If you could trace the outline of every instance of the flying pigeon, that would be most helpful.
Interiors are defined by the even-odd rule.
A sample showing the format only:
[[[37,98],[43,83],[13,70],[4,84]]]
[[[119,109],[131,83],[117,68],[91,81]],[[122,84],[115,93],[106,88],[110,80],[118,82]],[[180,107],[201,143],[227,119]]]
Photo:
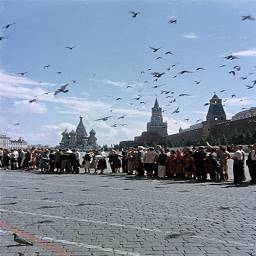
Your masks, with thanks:
[[[15,73],[22,76],[23,76],[29,72],[18,72],[20,73]]]
[[[179,97],[186,96],[190,96],[192,95],[188,94],[183,93],[178,95]]]
[[[37,99],[35,98],[31,100],[29,100],[29,103],[32,103],[37,101]]]
[[[140,12],[130,11],[128,12],[131,13],[133,18],[136,18],[137,16],[138,14],[139,16]]]
[[[63,93],[67,93],[69,90],[66,89],[69,84],[67,83],[63,85],[54,92],[54,95],[56,95],[62,92]]]
[[[236,69],[238,71],[242,70],[241,69],[241,67],[237,65],[232,68]]]
[[[228,60],[231,60],[238,59],[240,58],[234,55],[229,55],[224,57],[224,58]]]
[[[194,81],[197,85],[201,83],[201,81]]]
[[[2,27],[5,29],[7,29],[12,26],[16,24],[15,21],[14,23],[10,23]]]
[[[171,114],[179,113],[180,111],[179,112],[179,107],[175,109]]]
[[[246,89],[250,89],[254,88],[254,85],[249,86],[251,85],[244,85],[248,88]]]
[[[108,116],[94,120],[95,121],[106,121],[113,116]]]
[[[160,46],[160,48],[148,47],[154,51],[152,52],[156,52],[162,48]]]
[[[233,71],[229,71],[229,74],[233,74],[231,75],[235,76],[235,71],[231,70]]]
[[[170,24],[176,24],[177,23],[177,19],[171,19],[167,22]]]
[[[182,74],[180,75],[187,73],[193,73],[193,72],[185,70],[182,71],[177,74]]]
[[[46,69],[50,67],[50,65],[46,65],[42,68]]]
[[[171,51],[168,51],[164,53],[167,55],[168,54],[174,55],[173,54]]]
[[[15,233],[13,233],[14,239],[14,241],[21,245],[26,245],[33,246],[33,243],[24,239],[20,237]]]
[[[250,15],[245,15],[247,16],[242,16],[242,21],[248,20],[253,21],[256,19]]]
[[[196,68],[197,71],[201,70],[205,70],[205,68],[201,67]]]
[[[75,46],[67,46],[64,48],[71,50],[72,50],[77,47]]]

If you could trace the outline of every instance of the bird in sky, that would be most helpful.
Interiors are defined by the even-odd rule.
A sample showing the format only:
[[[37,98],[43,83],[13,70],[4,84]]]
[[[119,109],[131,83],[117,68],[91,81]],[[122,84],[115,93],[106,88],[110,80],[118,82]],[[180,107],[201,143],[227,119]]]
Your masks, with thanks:
[[[201,70],[205,70],[205,68],[201,67],[196,68],[197,71]]]
[[[200,122],[201,120],[202,122],[202,119],[198,119],[197,121],[196,119],[196,123]]]
[[[30,100],[29,101],[30,104],[37,101],[37,99],[35,98]]]
[[[144,74],[145,74],[145,71],[142,71],[139,73]]]
[[[204,106],[207,106],[211,103],[205,103]]]
[[[166,84],[161,84],[163,85],[156,85],[151,88],[155,89],[163,86]]]
[[[16,24],[15,21],[14,23],[10,23],[2,27],[5,29],[7,29]]]
[[[179,113],[180,111],[179,112],[179,107],[177,107],[171,114]]]
[[[55,72],[58,74],[62,74],[62,72],[60,71]]]
[[[221,90],[220,89],[220,93],[222,93],[226,91],[225,89]]]
[[[170,24],[176,24],[177,23],[177,19],[171,19],[167,22]]]
[[[108,116],[94,120],[97,121],[106,121],[113,116]]]
[[[140,100],[141,96],[137,96],[139,97],[132,98],[132,100],[138,100],[136,101]]]
[[[241,69],[241,67],[237,65],[232,68],[236,69],[238,71],[242,70]]]
[[[49,63],[48,65],[46,65],[42,68],[44,69],[48,69],[50,67]]]
[[[141,12],[130,11],[128,12],[133,15],[131,16],[134,18],[136,18],[140,13]]]
[[[232,74],[234,77],[236,75],[235,71],[231,70],[233,71],[229,71],[229,74]]]
[[[71,80],[72,83],[76,83],[78,81],[75,80]]]
[[[256,19],[250,15],[245,15],[247,16],[242,16],[242,21],[248,20],[253,21]]]
[[[23,76],[29,72],[18,72],[20,73],[15,73],[22,76]]]
[[[127,85],[126,88],[131,88],[133,86]]]
[[[255,85],[244,85],[248,88],[246,89],[250,89],[254,88]]]
[[[252,85],[256,85],[256,80],[250,81],[254,84]]]
[[[237,96],[234,94],[230,96],[233,98]]]
[[[166,55],[170,54],[171,55],[175,55],[171,52],[173,51],[169,51],[165,52]]]
[[[75,46],[67,46],[64,48],[71,50],[72,50],[77,47]]]
[[[140,101],[139,104],[146,104],[146,102],[142,101]]]
[[[19,122],[16,122],[12,125],[17,126],[21,125],[20,124]]]
[[[123,116],[120,116],[116,119],[123,119],[127,116],[125,115],[121,115]]]
[[[148,47],[154,51],[152,52],[156,52],[161,49],[161,47],[157,48],[151,47],[152,46]]]
[[[67,83],[63,85],[54,92],[54,95],[56,95],[62,92],[63,93],[67,93],[69,90],[66,89],[69,84]]]
[[[26,245],[33,246],[33,243],[24,239],[20,237],[15,233],[13,233],[14,239],[14,241],[21,245]]]
[[[156,58],[156,60],[161,59],[163,58],[160,56]]]
[[[176,99],[172,99],[174,100],[169,101],[169,103],[173,103],[176,102]]]
[[[248,78],[246,77],[240,77],[240,79],[245,80]]]
[[[228,60],[231,60],[238,59],[240,58],[234,55],[229,55],[224,57],[224,58]]]
[[[186,118],[185,121],[189,121],[189,118]]]
[[[179,97],[186,96],[192,96],[189,94],[183,93],[178,95]]]
[[[117,124],[114,124],[109,127],[115,127],[113,128],[117,127]]]
[[[161,73],[157,72],[153,72],[150,74],[154,76],[153,77],[159,78],[166,73],[164,72]]]
[[[193,72],[185,70],[180,71],[178,74],[182,74],[180,75],[187,73],[193,73]]]
[[[225,67],[227,65],[222,64],[224,65],[218,66],[221,67]]]
[[[197,85],[201,83],[201,81],[194,81]]]
[[[121,100],[123,99],[119,97],[115,99],[116,101]]]

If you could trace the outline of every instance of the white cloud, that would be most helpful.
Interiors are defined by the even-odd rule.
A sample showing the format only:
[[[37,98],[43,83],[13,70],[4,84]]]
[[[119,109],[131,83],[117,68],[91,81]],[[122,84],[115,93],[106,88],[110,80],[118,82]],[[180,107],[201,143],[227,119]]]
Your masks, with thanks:
[[[228,99],[224,99],[223,104],[226,106],[241,106],[253,104],[255,103],[255,101],[251,99],[245,98],[226,98]]]
[[[16,113],[20,113],[22,112],[29,113],[42,114],[47,112],[48,110],[44,103],[39,103],[35,102],[31,103],[27,102],[29,101],[23,100],[21,101],[14,101],[13,106],[14,104],[14,109]]]
[[[76,126],[70,123],[66,122],[63,122],[59,124],[51,124],[45,125],[42,127],[50,131],[58,131],[58,132],[66,130],[70,131],[72,130],[76,130]]]
[[[256,49],[250,49],[248,50],[241,51],[235,52],[234,52],[231,54],[239,57],[256,57]]]
[[[199,37],[194,33],[186,33],[188,34],[183,34],[182,37],[188,39],[196,39]]]
[[[127,88],[125,87],[130,86],[134,87],[137,86],[142,87],[143,85],[144,84],[138,81],[133,81],[129,82],[123,81],[115,81],[107,79],[87,79],[90,81],[98,82],[104,84],[110,85],[116,87],[123,88]]]

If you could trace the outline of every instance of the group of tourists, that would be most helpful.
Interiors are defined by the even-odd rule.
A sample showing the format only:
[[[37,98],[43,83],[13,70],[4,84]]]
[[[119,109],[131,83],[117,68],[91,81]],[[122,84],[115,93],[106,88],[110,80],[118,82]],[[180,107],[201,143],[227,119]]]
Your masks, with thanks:
[[[135,148],[131,147],[118,152],[112,149],[108,154],[96,150],[84,152],[81,157],[81,153],[76,150],[63,150],[59,149],[51,150],[43,148],[39,148],[12,150],[0,149],[0,166],[5,169],[20,169],[31,170],[38,169],[44,173],[80,173],[83,169],[85,173],[103,173],[107,166],[108,160],[112,173],[125,173],[128,175],[144,176],[154,178],[184,179],[193,180],[200,182],[204,182],[208,180],[215,182],[228,180],[228,159],[233,159],[233,165],[234,183],[241,184],[245,179],[245,165],[248,166],[252,184],[256,184],[256,144],[249,146],[249,153],[247,157],[241,146],[237,146],[232,148],[227,148],[223,146],[215,147],[210,146],[206,147],[201,146],[197,147],[173,150],[169,150],[160,146],[146,148],[141,146]]]

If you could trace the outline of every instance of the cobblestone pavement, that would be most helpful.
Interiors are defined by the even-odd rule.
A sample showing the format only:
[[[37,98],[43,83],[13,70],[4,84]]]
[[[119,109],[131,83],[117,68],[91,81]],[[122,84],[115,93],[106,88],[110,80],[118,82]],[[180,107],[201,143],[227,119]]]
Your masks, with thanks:
[[[256,255],[256,186],[234,186],[229,182],[220,184],[216,183],[192,183],[180,181],[143,179],[122,175],[90,175],[86,174],[68,175],[46,175],[21,171],[2,171],[0,173],[1,184],[0,219],[0,255],[7,256],[16,255],[20,252],[27,256],[45,255],[61,256],[110,255],[128,255],[132,256],[147,255],[185,255],[189,256]],[[13,231],[33,242],[35,246],[17,246],[13,239]]]

